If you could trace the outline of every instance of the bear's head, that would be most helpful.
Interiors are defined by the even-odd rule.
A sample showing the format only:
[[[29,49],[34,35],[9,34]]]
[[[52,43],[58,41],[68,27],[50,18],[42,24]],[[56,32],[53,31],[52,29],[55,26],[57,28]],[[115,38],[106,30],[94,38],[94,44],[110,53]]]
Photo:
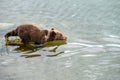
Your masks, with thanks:
[[[47,41],[62,40],[66,40],[68,38],[59,31],[53,28],[51,28],[51,29],[47,31],[47,36],[46,37]]]

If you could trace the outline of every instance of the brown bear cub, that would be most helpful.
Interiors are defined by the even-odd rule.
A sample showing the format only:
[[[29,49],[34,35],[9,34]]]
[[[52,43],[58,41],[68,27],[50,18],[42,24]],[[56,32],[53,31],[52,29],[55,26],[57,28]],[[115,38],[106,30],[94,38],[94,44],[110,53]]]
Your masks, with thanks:
[[[38,29],[35,25],[29,24],[24,24],[19,26],[16,28],[16,29],[9,32],[5,35],[6,38],[10,36],[19,36],[24,44],[30,42],[34,42],[36,44],[42,44],[49,41],[60,40],[66,40],[67,38],[59,31],[53,28],[50,29],[50,30],[39,28]]]

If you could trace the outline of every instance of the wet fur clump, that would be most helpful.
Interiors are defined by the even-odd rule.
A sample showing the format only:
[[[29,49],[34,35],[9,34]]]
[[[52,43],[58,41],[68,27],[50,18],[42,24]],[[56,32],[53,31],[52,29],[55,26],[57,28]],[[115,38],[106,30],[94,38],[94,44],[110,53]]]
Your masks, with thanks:
[[[5,34],[6,39],[7,38],[11,36],[19,36],[24,44],[30,42],[34,42],[36,44],[42,44],[46,42],[57,40],[66,40],[67,39],[65,35],[64,35],[59,31],[53,28],[49,29],[45,29],[39,28],[37,26],[30,24],[24,24],[17,27],[17,28]]]

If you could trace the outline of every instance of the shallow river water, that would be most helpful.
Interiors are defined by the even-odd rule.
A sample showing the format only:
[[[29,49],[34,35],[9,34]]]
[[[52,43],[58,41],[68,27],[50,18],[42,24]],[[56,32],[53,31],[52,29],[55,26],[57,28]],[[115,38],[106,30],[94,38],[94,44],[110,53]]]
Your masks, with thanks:
[[[120,0],[0,0],[0,80],[120,80]],[[67,44],[62,45],[60,46],[56,46],[41,48],[34,52],[30,53],[26,51],[22,52],[15,50],[19,46],[5,46],[4,35],[9,31],[15,28],[19,25],[25,23],[31,23],[44,28],[49,28],[53,27],[59,30],[64,33],[67,37]],[[26,57],[22,55],[32,55],[41,55],[34,57]],[[49,50],[56,48],[56,51],[51,51]],[[51,56],[49,55],[60,54],[55,56]]]

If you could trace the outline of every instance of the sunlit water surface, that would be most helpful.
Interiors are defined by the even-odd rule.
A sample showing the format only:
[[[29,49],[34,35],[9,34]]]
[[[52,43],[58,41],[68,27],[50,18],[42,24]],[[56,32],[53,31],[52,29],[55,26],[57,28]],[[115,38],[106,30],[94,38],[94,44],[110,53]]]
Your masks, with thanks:
[[[0,80],[120,80],[120,0],[90,0],[92,1],[86,0],[28,0],[1,0],[0,3]],[[47,47],[38,49],[37,51],[30,53],[29,54],[26,50],[25,52],[21,52],[14,50],[19,47],[17,46],[5,46],[4,37],[5,33],[13,29],[14,29],[17,25],[25,23],[32,23],[38,26],[40,26],[44,28],[49,28],[53,27],[59,30],[64,33],[67,37],[68,39],[66,44],[60,46]],[[21,55],[27,55],[34,54],[41,55],[39,56],[26,58],[26,57]],[[47,56],[50,55],[58,54],[59,53],[63,53],[55,56]],[[50,50],[55,48],[57,48],[56,51],[52,51],[52,53]]]

